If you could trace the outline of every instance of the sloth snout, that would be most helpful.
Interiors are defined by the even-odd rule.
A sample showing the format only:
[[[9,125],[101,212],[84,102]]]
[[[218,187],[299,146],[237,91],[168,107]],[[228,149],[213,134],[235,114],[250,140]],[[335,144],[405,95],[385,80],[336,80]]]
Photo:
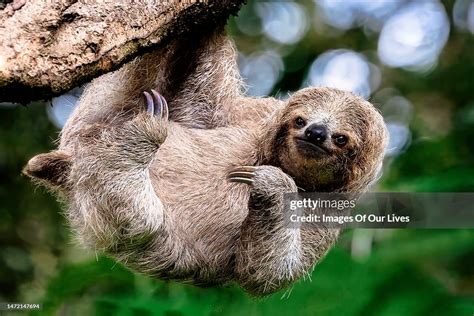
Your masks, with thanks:
[[[313,124],[309,126],[308,126],[304,133],[306,139],[311,142],[317,144],[322,144],[326,140],[328,136],[328,132],[326,127],[322,125],[317,124]]]

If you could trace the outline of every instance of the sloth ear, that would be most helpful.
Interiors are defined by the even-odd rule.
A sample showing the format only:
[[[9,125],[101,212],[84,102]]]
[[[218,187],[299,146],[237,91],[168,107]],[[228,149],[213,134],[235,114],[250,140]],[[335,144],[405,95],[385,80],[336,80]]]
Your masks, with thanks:
[[[56,150],[51,152],[37,155],[31,158],[23,170],[23,174],[27,175],[45,186],[52,188],[66,187],[70,171],[72,158],[68,152],[60,150]]]

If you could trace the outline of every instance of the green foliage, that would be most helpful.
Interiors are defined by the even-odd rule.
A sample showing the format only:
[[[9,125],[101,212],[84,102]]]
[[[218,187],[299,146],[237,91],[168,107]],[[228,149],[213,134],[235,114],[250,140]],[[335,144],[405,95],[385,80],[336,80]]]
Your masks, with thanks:
[[[26,178],[21,176],[21,169],[34,154],[50,150],[58,133],[47,117],[44,104],[31,104],[27,107],[18,106],[0,107],[0,301],[42,303],[44,308],[33,315],[253,315],[418,315],[472,315],[474,311],[474,230],[363,230],[364,238],[369,238],[369,252],[359,255],[353,249],[361,231],[345,231],[338,243],[316,267],[310,278],[300,281],[287,291],[262,299],[251,298],[235,285],[209,288],[200,288],[180,283],[155,280],[132,272],[112,260],[102,256],[96,257],[71,244],[71,236],[57,202],[43,190],[36,190]],[[400,156],[388,160],[380,189],[387,191],[474,191],[474,147],[472,139],[474,128],[474,101],[472,92],[474,67],[474,36],[453,29],[441,57],[439,65],[430,73],[420,74],[398,69],[383,68],[383,80],[380,88],[394,88],[411,101],[415,112],[410,127],[412,142]],[[315,57],[330,49],[347,48],[363,52],[377,49],[377,35],[364,33],[360,27],[349,31],[326,35],[310,31],[305,39],[290,47],[283,47],[284,71],[272,93],[298,89]],[[260,34],[253,36],[242,34],[231,20],[230,29],[240,50],[248,54],[259,49],[269,41]],[[249,6],[242,10],[239,18],[249,23],[258,21],[249,8],[255,3],[249,0]],[[446,1],[446,9],[451,12],[453,1]],[[376,58],[369,53],[369,59],[376,64]],[[313,1],[300,1],[309,7]],[[444,111],[430,116],[438,108]]]
[[[449,231],[398,231],[395,237],[377,243],[377,247],[369,257],[359,261],[354,260],[342,246],[335,247],[317,267],[311,276],[312,281],[302,280],[285,293],[279,293],[265,299],[251,299],[235,286],[202,289],[172,282],[155,281],[143,276],[134,274],[109,259],[102,257],[97,261],[65,267],[49,284],[45,297],[45,312],[60,311],[75,306],[80,310],[94,311],[94,314],[139,315],[213,315],[217,314],[234,315],[285,315],[293,313],[297,310],[300,315],[440,315],[463,315],[474,308],[474,301],[450,291],[448,278],[460,278],[452,269],[455,263],[463,260],[465,255],[471,251],[474,240],[474,232],[469,230]],[[348,231],[342,239],[350,237]],[[448,276],[443,273],[454,274]]]

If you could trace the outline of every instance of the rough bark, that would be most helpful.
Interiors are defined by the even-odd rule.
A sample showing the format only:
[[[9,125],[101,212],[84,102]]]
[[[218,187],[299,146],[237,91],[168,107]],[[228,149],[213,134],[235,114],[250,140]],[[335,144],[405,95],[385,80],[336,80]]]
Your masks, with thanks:
[[[225,21],[230,14],[235,14],[244,0],[208,0],[194,1],[173,0],[163,1],[141,0],[14,0],[1,0],[0,5],[0,101],[21,102],[49,98],[69,90],[102,74],[117,68],[134,57],[165,43],[174,36],[193,28],[204,27]]]

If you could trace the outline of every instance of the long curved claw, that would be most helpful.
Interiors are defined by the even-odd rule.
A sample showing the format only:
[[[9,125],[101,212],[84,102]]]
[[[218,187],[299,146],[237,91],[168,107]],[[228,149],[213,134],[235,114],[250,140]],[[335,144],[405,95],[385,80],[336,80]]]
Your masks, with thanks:
[[[146,99],[147,107],[147,112],[151,114],[154,114],[154,102],[152,96],[146,91],[143,92],[143,93]]]
[[[164,118],[167,120],[169,119],[169,109],[166,99],[161,95],[160,94],[161,101],[162,99],[163,107]]]
[[[169,111],[167,102],[164,97],[155,90],[153,89],[151,89],[151,91],[160,108],[159,113],[161,118],[167,120],[168,120],[169,116]]]
[[[156,90],[152,89],[151,88],[151,93],[147,91],[144,91],[143,93],[146,99],[147,108],[147,112],[150,113],[155,116],[159,116],[161,119],[168,120],[169,118],[169,111],[167,102],[163,96],[159,94]]]
[[[160,118],[163,118],[163,103],[159,93],[156,90],[152,89],[151,88],[151,92],[153,95],[155,103],[156,101],[157,107],[155,110],[155,115],[160,116]]]
[[[231,182],[235,182],[249,184],[249,185],[253,184],[255,175],[255,171],[257,170],[257,167],[251,166],[243,166],[235,168],[228,174],[227,179]]]

